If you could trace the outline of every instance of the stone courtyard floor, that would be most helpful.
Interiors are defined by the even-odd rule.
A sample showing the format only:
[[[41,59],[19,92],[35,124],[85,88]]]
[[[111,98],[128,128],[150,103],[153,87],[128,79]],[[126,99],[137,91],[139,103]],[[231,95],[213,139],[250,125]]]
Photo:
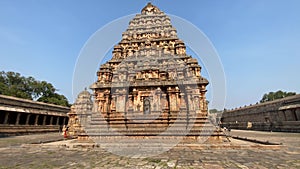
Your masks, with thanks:
[[[233,139],[229,146],[227,144],[223,146],[219,144],[205,145],[200,146],[190,145],[185,146],[181,145],[159,155],[153,157],[143,158],[133,158],[118,156],[108,152],[100,148],[70,148],[60,145],[72,144],[73,140],[54,141],[61,140],[62,136],[56,133],[0,138],[0,168],[102,168],[157,168],[206,168],[210,169],[229,168],[242,168],[240,169],[255,168],[259,169],[266,168],[280,168],[285,169],[300,168],[300,133],[261,132],[255,131],[249,131],[233,130],[229,133],[233,136],[255,140],[266,141],[278,143],[282,143],[282,145],[260,145],[256,143]]]

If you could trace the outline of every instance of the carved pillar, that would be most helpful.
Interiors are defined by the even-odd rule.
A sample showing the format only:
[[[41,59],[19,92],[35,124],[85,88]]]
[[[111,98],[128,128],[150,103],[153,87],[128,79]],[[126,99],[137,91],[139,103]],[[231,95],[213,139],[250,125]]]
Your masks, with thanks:
[[[50,119],[50,125],[53,125],[53,116],[51,116]]]
[[[16,119],[15,125],[19,125],[19,124],[21,113],[18,113]]]
[[[100,112],[105,112],[105,100],[100,100],[102,101],[99,101]]]
[[[297,121],[300,121],[300,108],[297,108],[295,111],[297,119]]]
[[[66,125],[66,117],[64,117],[63,121],[63,125]]]
[[[9,112],[5,112],[5,113],[4,123],[2,124],[8,124]]]
[[[187,103],[189,106],[189,111],[191,111],[195,110],[194,107],[194,105],[192,99],[192,95],[189,91],[189,93],[187,93],[187,102],[189,103]]]
[[[105,113],[106,112],[110,112],[110,103],[109,94],[106,94],[105,97],[105,101],[104,106],[105,104],[104,108]]]
[[[162,89],[158,88],[156,93],[157,97],[157,111],[162,111],[163,108],[161,102],[161,90]]]
[[[185,94],[184,93],[180,93],[181,98],[180,103],[180,108],[182,109],[186,109],[187,105],[186,106],[186,101]]]
[[[111,104],[111,109],[112,111],[116,110],[116,96],[114,95],[112,95]]]
[[[175,95],[175,99],[176,103],[175,104],[176,106],[175,107],[176,111],[179,111],[180,103],[179,92],[179,88],[177,87],[174,89],[176,89],[175,93],[176,91]]]
[[[31,114],[27,114],[26,121],[26,123],[24,124],[29,125],[29,122]]]
[[[206,90],[204,85],[202,85],[200,91],[200,100],[203,106],[201,107],[201,111],[203,115],[207,116],[208,114],[207,106],[206,95],[205,97]]]
[[[171,87],[169,87],[167,91],[168,92],[169,100],[169,107],[170,111],[176,111],[176,97],[174,92],[173,92]]]
[[[163,109],[169,109],[169,104],[167,98],[167,94],[162,94],[162,98],[161,101],[162,99]]]
[[[60,117],[57,117],[56,121],[56,125],[59,125]]]
[[[132,94],[133,92],[132,96],[133,94],[133,107],[134,111],[138,111],[137,107],[138,103],[138,90],[137,92],[135,88],[134,87]]]
[[[35,117],[35,121],[34,125],[38,125],[38,123],[39,115],[36,115]]]
[[[103,104],[102,105],[103,112],[107,112],[107,106],[106,97],[105,95],[102,101]]]
[[[44,115],[43,120],[43,124],[41,125],[46,125],[46,121],[47,117],[48,116]]]

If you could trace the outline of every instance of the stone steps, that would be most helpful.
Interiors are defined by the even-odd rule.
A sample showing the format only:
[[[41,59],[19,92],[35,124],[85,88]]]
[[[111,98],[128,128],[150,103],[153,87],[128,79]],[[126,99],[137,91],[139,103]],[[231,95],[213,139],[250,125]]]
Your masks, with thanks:
[[[184,138],[188,140],[194,140],[199,137],[211,137],[209,136],[218,137],[224,135],[216,131],[216,127],[208,123],[207,117],[193,117],[187,120],[186,116],[170,117],[155,117],[157,118],[147,116],[143,117],[135,117],[132,119],[126,119],[126,121],[124,117],[113,117],[108,120],[104,118],[99,114],[93,114],[91,119],[85,127],[86,135],[92,139],[104,139],[116,141],[117,140],[135,139],[140,140],[149,139],[162,140],[175,139],[180,139]]]

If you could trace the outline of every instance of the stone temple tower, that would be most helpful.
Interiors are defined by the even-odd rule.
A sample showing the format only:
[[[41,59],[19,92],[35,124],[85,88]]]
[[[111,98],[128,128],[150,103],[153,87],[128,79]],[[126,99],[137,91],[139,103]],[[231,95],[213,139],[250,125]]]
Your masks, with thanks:
[[[91,99],[92,95],[86,90],[85,90],[80,93],[79,94],[75,102],[71,107],[71,111],[68,113],[69,119],[68,125],[69,127],[69,133],[72,137],[76,137],[79,135],[83,136],[85,134],[84,129],[85,126],[88,121],[89,116],[91,116],[93,105],[93,103]]]
[[[202,128],[206,121],[208,112],[206,96],[206,87],[209,83],[208,80],[201,76],[201,68],[196,59],[186,53],[186,47],[184,42],[178,38],[176,29],[172,26],[170,18],[158,8],[149,2],[129,23],[127,30],[122,35],[122,40],[114,46],[112,53],[112,59],[101,65],[97,74],[98,80],[90,87],[94,92],[94,100],[97,107],[96,115],[106,120],[101,123],[95,114],[91,121],[91,135],[96,135],[96,126],[106,125],[109,129],[114,129],[120,133],[127,136],[155,136],[163,133],[171,126],[178,125],[181,130],[188,130],[188,132],[178,132],[178,128],[172,132],[169,132],[165,135],[185,135],[195,137],[200,135]],[[97,135],[106,135],[102,131]]]

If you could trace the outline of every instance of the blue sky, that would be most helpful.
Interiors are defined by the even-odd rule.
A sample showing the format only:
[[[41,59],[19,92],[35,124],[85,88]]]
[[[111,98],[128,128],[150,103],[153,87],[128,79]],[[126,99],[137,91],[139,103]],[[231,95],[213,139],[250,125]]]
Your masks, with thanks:
[[[227,91],[226,108],[232,108],[252,104],[260,100],[264,93],[277,90],[292,91],[300,93],[300,80],[299,76],[300,58],[300,1],[295,0],[188,0],[154,0],[153,3],[166,13],[172,14],[188,20],[204,32],[211,41],[218,52],[223,65],[226,77]],[[95,1],[89,0],[85,1],[73,0],[45,0],[41,1],[33,0],[0,0],[0,70],[9,71],[16,71],[26,76],[32,76],[39,80],[45,80],[53,84],[60,92],[68,97],[71,103],[73,101],[72,90],[72,78],[76,60],[82,47],[91,35],[106,24],[120,17],[139,12],[145,6],[148,1],[142,0],[117,0]]]

